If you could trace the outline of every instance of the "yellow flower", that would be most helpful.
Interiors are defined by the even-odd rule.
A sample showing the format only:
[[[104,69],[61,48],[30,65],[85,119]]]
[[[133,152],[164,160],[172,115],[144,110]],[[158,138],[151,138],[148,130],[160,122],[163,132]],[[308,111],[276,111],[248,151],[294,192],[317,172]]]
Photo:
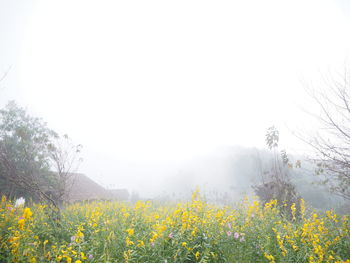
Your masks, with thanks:
[[[182,242],[182,247],[186,247],[187,245],[187,243],[186,242]]]
[[[82,263],[82,261],[80,260],[76,260],[75,263]]]
[[[137,247],[144,247],[145,246],[143,241],[142,240],[138,240],[138,244]]]
[[[134,234],[134,229],[130,228],[131,229],[127,229],[126,232],[127,232],[129,236],[133,236]]]
[[[24,211],[23,216],[25,219],[29,219],[32,215],[32,213],[30,209],[31,208],[25,208]]]
[[[198,250],[195,254],[196,259],[198,260],[200,256],[200,252]]]
[[[128,236],[127,236],[125,241],[127,246],[134,245],[134,242],[130,240]]]
[[[291,209],[293,220],[295,220],[296,210],[296,205],[294,202],[291,207]]]
[[[264,255],[264,257],[272,263],[276,262],[274,260],[274,256],[272,255],[270,255],[265,252]]]
[[[23,230],[24,229],[25,219],[20,219],[18,222],[18,226],[20,230]]]

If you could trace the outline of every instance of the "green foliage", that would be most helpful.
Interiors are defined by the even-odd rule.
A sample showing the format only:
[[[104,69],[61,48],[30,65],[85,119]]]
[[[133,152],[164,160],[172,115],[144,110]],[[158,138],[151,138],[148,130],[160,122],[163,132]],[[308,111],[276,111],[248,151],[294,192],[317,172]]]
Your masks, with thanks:
[[[76,162],[76,154],[80,152],[81,145],[77,146],[73,145],[67,135],[62,138],[54,131],[48,128],[46,123],[39,118],[32,117],[22,108],[18,106],[12,100],[5,108],[0,110],[0,193],[12,197],[16,197],[23,196],[29,199],[50,201],[55,206],[61,200],[65,192],[70,170]]]
[[[47,147],[51,140],[59,136],[55,132],[49,129],[41,119],[32,117],[27,114],[25,110],[17,106],[14,102],[10,102],[4,109],[0,110],[0,174],[1,186],[0,191],[5,194],[12,196],[22,195],[36,199],[38,198],[37,191],[33,190],[48,184],[50,181],[50,167]]]

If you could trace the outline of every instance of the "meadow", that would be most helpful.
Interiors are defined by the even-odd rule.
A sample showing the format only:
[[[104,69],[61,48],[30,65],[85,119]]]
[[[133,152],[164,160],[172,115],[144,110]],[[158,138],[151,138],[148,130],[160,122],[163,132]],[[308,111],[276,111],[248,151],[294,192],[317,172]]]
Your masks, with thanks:
[[[199,192],[195,191],[190,202],[164,205],[139,201],[135,204],[103,201],[71,204],[61,211],[61,220],[51,220],[51,209],[44,205],[36,205],[15,207],[12,202],[2,198],[0,209],[0,262],[65,262],[69,263],[94,262],[203,262],[326,262],[350,262],[350,227],[349,218],[345,216],[340,217],[331,211],[319,214],[307,209],[303,200],[288,208],[274,200],[263,205],[256,200],[245,199],[235,206],[222,206],[209,204],[201,200]],[[289,211],[291,213],[281,213],[281,209]]]

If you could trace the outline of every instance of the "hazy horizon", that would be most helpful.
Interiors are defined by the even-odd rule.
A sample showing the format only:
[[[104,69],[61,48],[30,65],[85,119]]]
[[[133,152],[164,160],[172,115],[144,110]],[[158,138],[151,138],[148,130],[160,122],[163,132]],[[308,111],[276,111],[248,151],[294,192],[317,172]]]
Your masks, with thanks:
[[[274,125],[279,129],[281,138],[280,148],[294,154],[304,154],[305,146],[291,133],[300,129],[308,131],[318,129],[304,110],[315,110],[305,91],[305,87],[323,87],[322,77],[332,72],[342,72],[348,63],[350,37],[346,32],[350,25],[350,5],[346,0],[328,1],[224,1],[220,2],[200,1],[130,1],[126,2],[104,1],[12,1],[0,0],[0,76],[9,70],[7,76],[0,84],[0,106],[4,107],[9,100],[14,100],[31,114],[43,118],[51,128],[62,134],[67,133],[75,142],[83,145],[82,157],[84,161],[78,170],[105,187],[126,188],[146,196],[154,196],[168,185],[177,183],[175,177],[190,177],[182,172],[193,171],[194,180],[185,187],[196,185],[196,177],[204,176],[208,182],[227,187],[225,178],[230,172],[223,163],[229,155],[226,150],[237,146],[265,149],[265,134],[268,127]],[[206,164],[209,158],[213,163],[212,170]]]

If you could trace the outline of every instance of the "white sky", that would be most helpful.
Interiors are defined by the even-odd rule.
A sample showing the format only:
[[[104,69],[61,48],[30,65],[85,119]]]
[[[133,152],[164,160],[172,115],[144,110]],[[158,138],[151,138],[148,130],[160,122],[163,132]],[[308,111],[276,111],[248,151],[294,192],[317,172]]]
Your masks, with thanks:
[[[281,1],[112,1],[49,1],[0,0],[0,74],[11,66],[10,74],[0,85],[2,89],[0,102],[2,106],[10,99],[14,99],[33,113],[44,118],[54,130],[68,134],[78,143],[83,144],[85,161],[81,170],[106,185],[112,183],[120,187],[132,187],[132,181],[138,180],[142,188],[142,171],[135,177],[125,172],[127,179],[120,179],[120,164],[182,160],[207,152],[216,147],[238,144],[248,146],[264,147],[264,136],[267,128],[273,124],[279,127],[286,148],[296,148],[296,140],[287,132],[286,123],[290,127],[304,126],[308,123],[297,105],[305,105],[306,101],[301,79],[311,82],[320,78],[320,72],[342,68],[348,58],[350,45],[350,9],[347,0]]]

